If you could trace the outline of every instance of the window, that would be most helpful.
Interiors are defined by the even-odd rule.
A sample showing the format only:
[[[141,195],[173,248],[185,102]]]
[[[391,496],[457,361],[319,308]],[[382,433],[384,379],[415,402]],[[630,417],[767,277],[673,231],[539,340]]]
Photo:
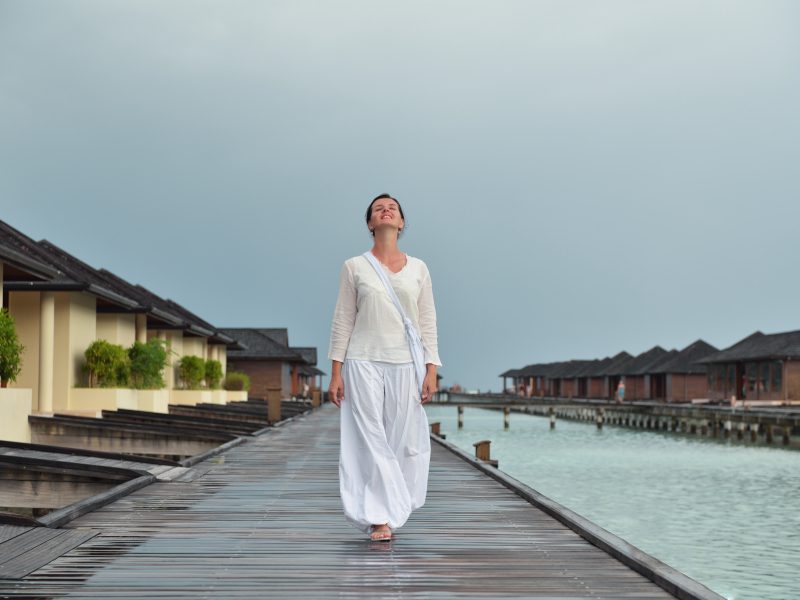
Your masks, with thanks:
[[[756,392],[758,366],[756,363],[747,363],[745,371],[746,387],[746,391],[751,392]]]
[[[770,379],[769,374],[770,364],[765,362],[759,365],[759,370],[758,387],[759,393],[769,392],[769,385]]]
[[[772,374],[772,390],[778,392],[782,391],[782,377],[783,363],[780,361],[775,361],[771,364]]]

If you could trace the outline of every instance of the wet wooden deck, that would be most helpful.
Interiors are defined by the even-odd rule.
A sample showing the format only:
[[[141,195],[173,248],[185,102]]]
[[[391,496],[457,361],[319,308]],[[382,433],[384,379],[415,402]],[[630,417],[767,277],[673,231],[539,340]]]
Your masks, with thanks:
[[[178,598],[554,598],[672,598],[668,593],[442,447],[434,444],[428,501],[397,534],[393,543],[371,543],[343,519],[338,494],[338,415],[334,407],[328,406],[254,438],[204,462],[204,471],[193,479],[157,482],[103,508],[72,521],[68,526],[95,536],[19,581],[0,580],[0,597],[21,598]]]

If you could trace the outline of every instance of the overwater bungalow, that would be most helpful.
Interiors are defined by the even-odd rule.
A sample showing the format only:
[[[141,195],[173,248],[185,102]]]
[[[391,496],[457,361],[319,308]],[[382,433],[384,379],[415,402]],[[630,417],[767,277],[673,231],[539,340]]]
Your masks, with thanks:
[[[646,398],[645,376],[653,366],[658,364],[666,358],[673,356],[677,351],[672,350],[672,354],[658,345],[636,356],[631,360],[627,361],[620,369],[619,375],[623,376],[625,380],[625,399],[629,400],[642,399]]]
[[[585,360],[570,360],[563,364],[559,369],[556,375],[559,380],[558,388],[560,392],[560,396],[565,398],[586,397],[581,394],[580,383],[580,375],[588,366],[597,361]]]
[[[767,334],[756,332],[727,348],[709,355],[698,362],[707,366],[708,398],[713,401],[728,401],[732,399],[776,404],[800,402],[800,330],[780,333]]]
[[[519,383],[522,378],[521,375],[522,369],[510,369],[498,375],[503,379],[502,389],[504,393],[512,392],[513,393],[517,393],[519,389]],[[509,378],[511,381],[511,386],[509,386],[508,382]]]
[[[545,396],[552,397],[560,397],[563,393],[561,375],[569,367],[569,361],[558,361],[560,362],[548,363],[544,366],[542,377],[544,378]]]
[[[656,346],[638,356],[626,366],[628,371],[625,376],[626,390],[625,397],[632,400],[649,400],[651,392],[651,383],[650,372],[670,360],[678,354],[677,349],[667,350],[659,346]]]
[[[588,362],[576,375],[578,390],[578,397],[585,398],[600,398],[604,397],[603,389],[604,379],[594,375],[608,366],[613,359],[609,356],[604,358]]]
[[[302,393],[307,384],[311,396],[314,396],[315,392],[321,394],[322,390],[322,378],[326,373],[317,368],[317,347],[291,347],[289,348],[298,353],[306,363],[297,366],[297,377],[298,381],[296,394]]]
[[[250,395],[255,398],[269,398],[275,396],[286,398],[298,395],[300,390],[299,368],[310,366],[302,352],[290,347],[288,343],[288,331],[284,328],[222,328],[224,333],[243,342],[247,349],[232,351],[228,354],[228,369],[244,372],[250,377],[251,383]]]
[[[599,398],[613,399],[619,382],[623,376],[624,369],[629,361],[633,360],[634,357],[624,350],[616,355],[604,366],[592,373],[592,377],[590,385],[590,391],[593,391],[599,387],[600,395],[592,397]]]
[[[647,376],[649,383],[646,390],[648,399],[659,400],[669,402],[689,402],[694,399],[701,399],[708,398],[708,365],[697,362],[719,351],[715,347],[702,340],[697,340],[661,363],[653,366]]]
[[[536,363],[524,366],[519,373],[522,382],[524,394],[530,397],[543,397],[548,394],[547,387],[546,373],[551,367],[553,363]]]

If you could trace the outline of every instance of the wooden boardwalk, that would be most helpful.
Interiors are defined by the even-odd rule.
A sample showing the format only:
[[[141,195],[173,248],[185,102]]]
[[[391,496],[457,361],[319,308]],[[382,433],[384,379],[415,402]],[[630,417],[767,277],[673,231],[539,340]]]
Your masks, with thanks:
[[[160,481],[68,524],[89,539],[21,580],[0,580],[0,598],[169,598],[174,599],[237,598],[672,598],[669,594],[441,446],[434,444],[428,501],[390,543],[371,543],[343,519],[338,494],[338,412],[330,405],[257,437],[191,468],[175,481]]]

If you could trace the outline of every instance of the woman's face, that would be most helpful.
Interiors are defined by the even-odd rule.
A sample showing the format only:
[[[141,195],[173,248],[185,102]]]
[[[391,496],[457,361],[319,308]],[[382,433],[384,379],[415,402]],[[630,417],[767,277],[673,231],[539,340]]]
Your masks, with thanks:
[[[372,210],[369,224],[370,230],[374,231],[381,227],[391,227],[401,231],[404,225],[404,221],[402,217],[397,203],[394,199],[386,198],[382,198],[375,201],[372,206]]]

